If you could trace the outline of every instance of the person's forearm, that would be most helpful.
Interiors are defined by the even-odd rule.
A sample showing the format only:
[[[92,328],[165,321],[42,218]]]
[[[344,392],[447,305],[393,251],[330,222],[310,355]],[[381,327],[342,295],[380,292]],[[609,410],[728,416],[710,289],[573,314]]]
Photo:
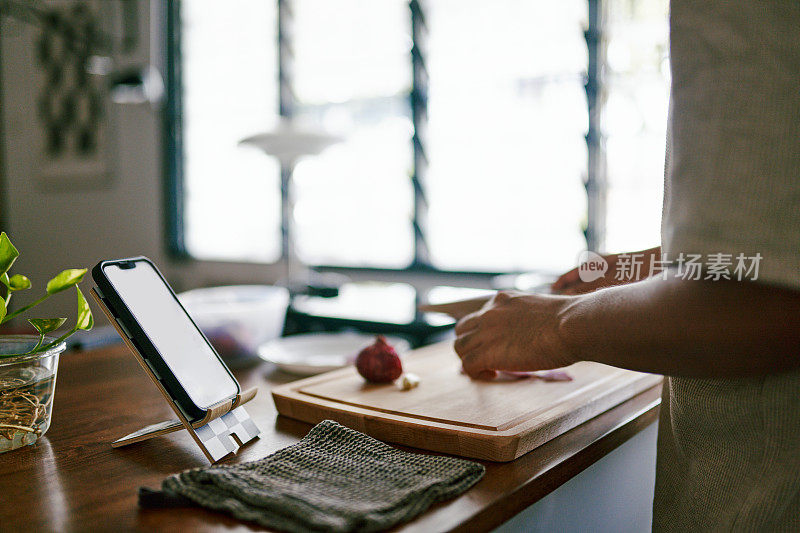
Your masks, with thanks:
[[[594,361],[630,369],[664,374],[700,377],[713,377],[762,374],[800,367],[800,293],[749,282],[687,281],[671,277],[667,280],[652,279],[628,285],[603,290],[574,298],[560,316],[559,332],[563,343],[576,359]]]

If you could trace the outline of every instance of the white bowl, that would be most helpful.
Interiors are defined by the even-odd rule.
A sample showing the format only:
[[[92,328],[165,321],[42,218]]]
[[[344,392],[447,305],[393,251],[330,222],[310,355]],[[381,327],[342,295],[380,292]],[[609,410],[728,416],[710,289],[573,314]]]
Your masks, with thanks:
[[[376,335],[352,332],[318,332],[289,336],[268,341],[259,348],[259,354],[262,359],[276,364],[278,368],[290,373],[305,376],[319,374],[353,364],[359,351],[375,342]],[[410,350],[410,342],[398,337],[386,336],[387,341],[397,352],[402,357],[404,353]]]
[[[286,288],[266,285],[238,285],[195,289],[179,294],[179,299],[195,322],[223,358],[232,361],[257,357],[258,346],[265,342],[280,336],[283,330],[289,299],[289,294]]]

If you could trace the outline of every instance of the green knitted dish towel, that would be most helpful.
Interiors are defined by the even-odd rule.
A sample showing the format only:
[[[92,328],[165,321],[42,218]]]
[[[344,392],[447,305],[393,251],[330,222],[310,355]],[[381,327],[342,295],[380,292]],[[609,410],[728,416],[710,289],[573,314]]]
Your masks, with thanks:
[[[475,462],[447,457],[416,454],[400,451],[359,432],[327,420],[318,424],[298,443],[257,461],[236,465],[213,466],[189,470],[165,479],[161,488],[167,495],[184,497],[204,507],[227,512],[238,518],[285,531],[376,531],[386,529],[417,516],[435,502],[455,497],[473,486],[484,475],[485,467]]]

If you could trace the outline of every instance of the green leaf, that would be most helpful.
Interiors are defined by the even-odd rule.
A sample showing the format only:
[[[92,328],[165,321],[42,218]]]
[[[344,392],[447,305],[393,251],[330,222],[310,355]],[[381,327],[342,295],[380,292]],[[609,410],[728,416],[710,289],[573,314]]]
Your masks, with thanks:
[[[66,322],[67,318],[52,318],[48,319],[38,318],[32,318],[27,321],[42,335],[57,330]]]
[[[5,232],[1,232],[0,235],[0,273],[6,273],[11,267],[19,255],[18,250],[13,245]]]
[[[62,291],[82,281],[83,276],[87,271],[87,269],[68,269],[61,272],[47,283],[46,290],[48,294],[54,294]]]
[[[76,286],[78,301],[78,314],[75,329],[90,330],[93,326],[93,316],[90,308],[79,287]]]
[[[29,289],[31,285],[30,279],[23,275],[17,274],[18,275],[11,276],[7,285],[9,291],[16,291]]]
[[[8,307],[10,303],[12,290],[11,291],[9,277],[7,273],[3,273],[0,277],[0,282],[6,288],[5,292],[5,296],[0,296],[0,299],[3,299],[5,304],[6,308]],[[0,315],[0,322],[4,318]]]
[[[0,298],[0,322],[1,324],[6,315],[7,311],[6,301],[2,298]]]

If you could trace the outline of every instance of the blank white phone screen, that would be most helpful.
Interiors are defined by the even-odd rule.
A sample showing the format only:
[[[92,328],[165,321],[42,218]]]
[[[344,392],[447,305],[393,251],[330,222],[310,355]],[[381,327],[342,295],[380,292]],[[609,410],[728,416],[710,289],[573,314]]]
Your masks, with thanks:
[[[207,408],[236,394],[239,388],[222,364],[215,353],[186,314],[156,271],[146,262],[136,260],[134,268],[123,269],[116,265],[107,265],[103,268],[107,278],[142,328],[174,375],[184,388],[191,400],[200,408]]]

